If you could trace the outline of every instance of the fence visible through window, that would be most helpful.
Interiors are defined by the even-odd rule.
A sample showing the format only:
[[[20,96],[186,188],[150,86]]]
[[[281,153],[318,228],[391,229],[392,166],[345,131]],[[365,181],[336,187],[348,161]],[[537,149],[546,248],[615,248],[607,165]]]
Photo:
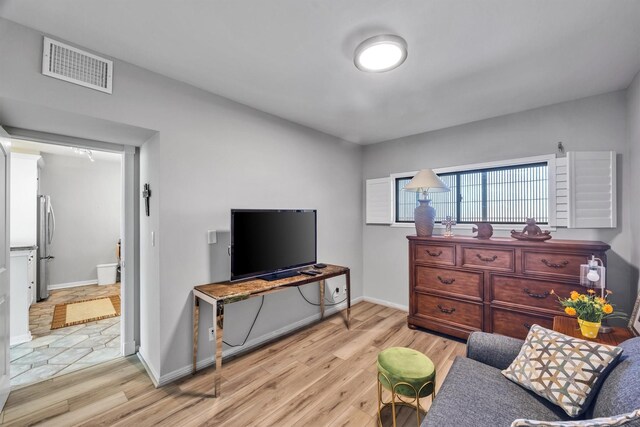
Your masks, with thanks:
[[[548,164],[541,163],[446,173],[438,176],[450,187],[450,192],[438,192],[428,193],[431,204],[436,210],[436,222],[440,222],[449,215],[459,223],[488,222],[495,224],[524,224],[527,218],[535,218],[538,224],[548,223]],[[413,222],[415,209],[422,194],[403,190],[404,186],[409,183],[412,177],[402,177],[395,180],[396,210],[396,222]]]

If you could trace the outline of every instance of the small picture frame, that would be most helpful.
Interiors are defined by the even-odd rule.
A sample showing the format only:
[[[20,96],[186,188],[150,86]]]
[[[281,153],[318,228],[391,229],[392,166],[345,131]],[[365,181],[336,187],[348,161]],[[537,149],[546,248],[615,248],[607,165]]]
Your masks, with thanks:
[[[629,323],[629,327],[636,336],[640,336],[640,292],[636,299],[636,300]]]

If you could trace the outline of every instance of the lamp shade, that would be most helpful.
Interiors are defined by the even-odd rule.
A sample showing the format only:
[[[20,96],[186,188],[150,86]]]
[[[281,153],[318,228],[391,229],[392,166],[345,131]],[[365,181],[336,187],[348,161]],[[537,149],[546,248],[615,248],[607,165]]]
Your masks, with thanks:
[[[446,192],[450,191],[449,187],[430,169],[423,169],[416,174],[413,178],[404,188],[407,191],[424,193],[433,192]]]
[[[606,287],[606,269],[603,264],[602,260],[592,255],[592,258],[585,264],[580,264],[580,285],[588,288],[605,289]]]

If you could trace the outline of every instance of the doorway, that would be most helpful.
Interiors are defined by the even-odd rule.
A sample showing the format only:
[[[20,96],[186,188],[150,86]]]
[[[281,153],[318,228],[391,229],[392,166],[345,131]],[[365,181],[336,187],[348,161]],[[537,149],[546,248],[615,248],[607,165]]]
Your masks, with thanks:
[[[11,288],[12,305],[10,362],[11,387],[15,388],[95,365],[130,353],[121,336],[125,321],[123,282],[124,264],[121,247],[125,227],[124,212],[124,153],[105,151],[81,145],[61,145],[14,138],[11,149],[12,163],[12,187],[21,188],[13,192],[11,207],[11,257],[12,261]],[[18,211],[21,202],[29,207],[27,214]],[[35,189],[35,215],[33,219],[33,194]],[[19,309],[27,307],[26,317]]]

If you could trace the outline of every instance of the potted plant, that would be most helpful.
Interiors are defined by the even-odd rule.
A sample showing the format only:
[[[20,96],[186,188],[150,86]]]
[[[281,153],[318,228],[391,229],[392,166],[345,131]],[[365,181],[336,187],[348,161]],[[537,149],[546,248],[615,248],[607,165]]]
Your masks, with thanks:
[[[588,338],[596,338],[601,325],[602,319],[606,317],[623,317],[625,316],[614,312],[614,307],[608,300],[609,296],[612,292],[608,290],[601,296],[597,296],[593,289],[589,289],[584,295],[576,291],[572,291],[569,298],[560,298],[558,295],[558,299],[566,314],[577,317],[578,322],[582,335]],[[555,294],[552,289],[551,293]]]

